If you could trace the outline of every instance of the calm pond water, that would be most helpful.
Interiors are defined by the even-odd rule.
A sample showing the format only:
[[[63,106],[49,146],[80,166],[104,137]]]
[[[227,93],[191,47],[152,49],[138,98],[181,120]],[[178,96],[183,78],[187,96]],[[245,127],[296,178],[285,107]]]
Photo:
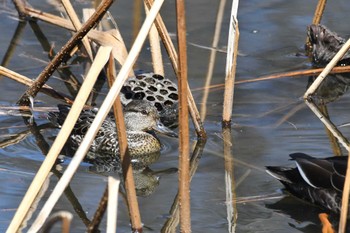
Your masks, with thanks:
[[[305,152],[319,157],[333,155],[329,140],[322,124],[306,106],[301,99],[308,82],[307,77],[298,77],[236,85],[231,135],[234,179],[236,184],[235,193],[238,219],[231,232],[321,232],[321,227],[318,218],[319,209],[290,197],[282,198],[282,185],[265,172],[265,165],[291,165],[287,155],[294,152]],[[311,64],[303,54],[303,48],[306,37],[306,28],[311,22],[317,1],[250,0],[240,2],[238,18],[240,27],[239,55],[237,67],[237,80],[247,80],[264,75],[309,68]],[[230,206],[226,200],[225,167],[221,121],[223,90],[219,88],[210,91],[207,103],[207,115],[204,123],[209,137],[202,154],[195,162],[195,170],[191,185],[191,211],[193,232],[229,232],[228,210]],[[0,115],[0,141],[4,142],[10,138],[13,143],[0,149],[0,232],[4,232],[30,183],[45,157],[37,143],[39,139],[35,133],[38,128],[26,126],[21,116]],[[17,41],[11,41],[19,24],[12,1],[0,1],[0,32],[0,51],[2,65],[28,77],[35,78],[47,64],[48,59],[32,27],[27,23],[19,33]],[[178,190],[178,177],[174,170],[178,165],[178,139],[160,137],[165,146],[158,161],[149,167],[154,171],[169,171],[156,174],[160,177],[159,184],[153,181],[152,194],[138,199],[145,232],[163,232],[169,222],[174,220],[170,212]],[[199,109],[203,107],[203,91],[197,88],[204,87],[210,51],[192,44],[211,47],[219,1],[193,0],[187,2],[187,11],[189,82]],[[106,175],[95,173],[88,163],[83,163],[70,185],[71,193],[67,192],[59,201],[54,210],[67,210],[75,214],[71,232],[84,232],[85,224],[93,215],[106,184]],[[348,26],[350,5],[344,0],[328,2],[322,23],[346,38],[350,33]],[[133,28],[134,6],[132,1],[119,0],[110,9],[129,48],[134,34]],[[0,77],[0,106],[13,106],[26,88],[5,77]],[[328,111],[336,126],[349,121],[348,115],[349,95],[345,94],[339,100],[328,105]],[[42,22],[37,22],[49,42],[54,45],[57,52],[71,35],[66,31]],[[47,143],[51,144],[58,131],[49,126],[42,114],[38,114],[35,121]],[[130,232],[129,219],[125,201],[120,196],[118,222],[118,232]],[[223,84],[225,73],[225,53],[218,53],[213,76],[212,84]],[[174,1],[166,1],[162,9],[168,29],[172,33],[176,32],[174,21]],[[218,49],[226,48],[231,3],[227,3]],[[135,68],[151,72],[149,49],[146,44]],[[35,0],[30,2],[33,7],[57,14],[53,1],[45,2]],[[38,106],[55,107],[59,101],[40,93],[36,99]],[[40,208],[57,182],[59,172],[55,172],[51,177],[47,190],[38,204]],[[56,73],[48,83],[62,92],[68,93],[63,82]],[[174,81],[174,75],[169,61],[164,55],[166,76]],[[80,79],[86,68],[75,64],[70,70]],[[82,8],[93,6],[90,1],[77,1],[74,5],[80,14]],[[196,141],[195,133],[191,127],[191,141],[194,145]],[[345,127],[341,129],[345,136],[350,135],[350,129]],[[63,170],[69,162],[67,158],[60,166]],[[7,51],[11,44],[15,48],[10,55]],[[96,102],[100,104],[104,95],[100,94]],[[100,91],[106,94],[107,88],[105,84]],[[106,220],[100,225],[103,233]]]

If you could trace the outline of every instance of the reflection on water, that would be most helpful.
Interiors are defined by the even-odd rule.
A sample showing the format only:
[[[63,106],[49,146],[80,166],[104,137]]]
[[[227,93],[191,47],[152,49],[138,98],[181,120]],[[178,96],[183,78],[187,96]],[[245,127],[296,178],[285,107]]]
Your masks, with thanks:
[[[281,184],[265,173],[264,165],[289,165],[287,154],[300,151],[320,157],[332,155],[329,139],[322,124],[300,100],[309,82],[304,76],[297,79],[285,79],[236,85],[231,136],[233,146],[228,149],[227,139],[222,136],[221,119],[223,98],[221,89],[210,91],[207,103],[201,103],[202,92],[196,90],[193,94],[198,106],[207,104],[207,116],[204,122],[208,137],[204,148],[200,148],[202,155],[192,159],[191,203],[192,232],[316,232],[320,230],[320,223],[317,217],[319,209],[301,202],[294,198],[284,198],[279,201],[266,199],[281,188]],[[240,26],[240,39],[239,50],[244,56],[238,56],[237,81],[263,75],[300,69],[308,69],[311,65],[307,58],[295,55],[303,51],[307,27],[310,23],[317,1],[276,1],[244,1],[240,3],[238,18]],[[45,126],[48,120],[35,118],[37,127],[25,124],[22,117],[0,115],[0,140],[14,143],[0,149],[0,231],[4,231],[38,168],[44,158],[45,144],[37,144],[43,139],[50,145],[57,131]],[[136,179],[141,180],[139,201],[142,221],[145,225],[144,232],[175,232],[178,207],[177,197],[178,181],[176,170],[178,163],[177,140],[162,138],[167,147],[156,162],[136,172]],[[12,51],[7,52],[19,21],[11,16],[15,11],[13,5],[4,3],[0,8],[0,30],[4,32],[0,38],[0,54],[5,66],[31,78],[37,77],[48,61],[47,45],[54,45],[57,52],[71,35],[66,31],[41,22],[36,25],[23,25],[17,29],[21,32],[13,42]],[[73,205],[71,198],[61,198],[55,208],[71,211],[74,215],[72,232],[82,232],[93,215],[106,184],[105,175],[116,174],[117,169],[106,170],[93,164],[83,163],[69,187],[80,205]],[[194,1],[187,3],[188,31],[188,40],[196,45],[211,46],[214,31],[217,5],[216,1]],[[350,99],[346,92],[348,81],[345,76],[336,75],[339,82],[329,81],[334,88],[327,106],[330,115],[335,124],[340,124],[348,121],[347,106]],[[210,51],[197,46],[188,45],[189,79],[191,88],[203,87],[208,64]],[[87,63],[84,59],[68,65],[70,74],[56,72],[50,82],[55,89],[73,96],[82,81],[81,77],[86,71]],[[342,35],[349,35],[349,30],[346,21],[349,4],[344,0],[328,3],[322,23]],[[128,1],[115,2],[110,11],[117,19],[128,48],[132,42],[131,21],[132,2]],[[26,88],[1,76],[0,81],[0,105],[12,106]],[[125,201],[120,197],[118,221],[118,231],[125,232],[130,231],[129,218]],[[213,84],[224,83],[225,54],[218,53],[214,71]],[[170,32],[175,32],[174,15],[174,3],[166,1],[162,10],[167,16],[165,20]],[[150,71],[148,43],[146,44],[135,68]],[[230,7],[226,7],[222,34],[218,47],[224,48],[227,42],[228,14]],[[57,100],[40,93],[36,99],[38,106],[57,106]],[[102,82],[95,91],[103,93],[95,96],[90,100],[99,106],[108,86]],[[57,14],[56,10],[40,1],[31,1],[32,6]],[[165,72],[170,79],[175,76],[165,55]],[[56,176],[51,176],[45,199],[57,181]],[[319,94],[323,100],[329,88],[320,87]],[[90,2],[76,3],[78,12]],[[227,200],[234,198],[231,194],[244,202],[234,203]],[[38,38],[44,35],[48,42],[46,46]],[[343,128],[344,135],[350,135],[350,128]],[[66,167],[70,159],[66,160],[58,166]],[[61,80],[73,74],[75,79]],[[37,25],[42,30],[42,35],[37,34]],[[336,102],[335,93],[343,95]],[[247,201],[256,196],[262,197],[257,200]],[[105,220],[100,224],[103,232]],[[193,144],[196,138],[192,131]],[[232,154],[233,162],[229,158],[228,154]]]

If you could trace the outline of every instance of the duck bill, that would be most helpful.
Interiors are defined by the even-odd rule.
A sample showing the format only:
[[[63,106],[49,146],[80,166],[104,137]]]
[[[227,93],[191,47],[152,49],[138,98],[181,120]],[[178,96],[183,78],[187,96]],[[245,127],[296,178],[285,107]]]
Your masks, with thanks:
[[[158,120],[156,126],[153,127],[153,130],[159,133],[172,137],[178,137],[178,134],[176,133],[172,130],[167,127],[162,123],[159,121]]]

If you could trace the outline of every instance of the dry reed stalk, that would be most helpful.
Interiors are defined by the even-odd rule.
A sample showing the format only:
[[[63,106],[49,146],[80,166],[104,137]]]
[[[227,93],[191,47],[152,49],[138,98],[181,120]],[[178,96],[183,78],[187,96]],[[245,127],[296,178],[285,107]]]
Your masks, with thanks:
[[[98,229],[102,219],[106,211],[107,206],[108,202],[108,198],[109,188],[108,183],[101,198],[99,203],[92,220],[91,221],[87,227],[87,233],[94,233],[98,232]]]
[[[131,159],[129,154],[128,147],[126,131],[122,109],[122,106],[119,95],[113,105],[113,109],[117,128],[118,138],[118,142],[123,173],[124,183],[128,205],[132,228],[137,232],[140,230],[142,231],[142,225],[136,192],[133,174],[133,169],[131,163]],[[111,87],[115,81],[116,73],[114,63],[114,61],[111,56],[108,67],[108,78],[109,86]]]
[[[328,0],[319,0],[315,11],[312,23],[315,24],[319,24],[321,21],[323,14],[327,1]]]
[[[179,188],[180,210],[180,232],[187,233],[191,232],[190,198],[190,179],[189,170],[190,166],[189,147],[189,130],[187,96],[187,89],[188,85],[187,80],[187,61],[186,28],[185,7],[184,0],[177,0],[176,3],[177,27],[179,57],[178,63],[179,67],[178,71],[179,103],[179,126]]]
[[[160,40],[158,32],[154,24],[153,24],[150,31],[149,36],[150,45],[151,49],[152,60],[153,68],[153,72],[160,75],[164,76],[164,70],[162,56],[160,44]],[[148,14],[149,11],[145,3],[144,2],[146,14]]]
[[[16,212],[16,213],[9,226],[7,230],[8,233],[16,232],[21,224],[29,209],[32,203],[35,198],[52,167],[56,161],[58,155],[62,149],[71,132],[71,131],[74,126],[87,99],[100,72],[104,66],[106,62],[103,64],[103,57],[104,53],[109,53],[112,49],[109,47],[101,47],[99,51],[100,53],[96,58],[92,66],[90,71],[81,87],[73,105],[72,106],[67,118],[70,121],[65,121],[50,150],[41,166],[33,180]]]
[[[2,66],[0,66],[0,74],[25,85],[29,86],[33,85],[34,81],[25,76],[24,76],[6,68]],[[67,97],[63,94],[56,91],[51,87],[45,84],[40,91],[54,98],[57,98],[63,101],[68,104],[72,104],[73,102],[74,101]]]
[[[235,85],[262,81],[266,81],[275,79],[292,77],[301,76],[316,75],[321,73],[324,69],[325,68],[318,68],[314,69],[306,70],[302,70],[287,72],[279,73],[270,75],[266,75],[255,78],[244,80],[235,81]],[[332,74],[337,73],[343,73],[350,72],[350,66],[339,66],[333,68],[330,73]],[[208,88],[212,89],[217,88],[221,88],[225,86],[225,84],[215,84],[217,85],[212,85]],[[203,90],[206,88],[204,87],[200,87],[198,88],[192,89],[192,91],[198,91]]]
[[[321,21],[326,4],[327,0],[319,0],[317,6],[315,10],[314,16],[312,22],[312,24],[319,24]],[[308,54],[309,53],[312,51],[312,47],[309,40],[309,37],[307,37],[305,46]]]
[[[22,96],[18,102],[19,105],[30,105],[29,96],[34,98],[41,88],[53,73],[63,61],[64,59],[70,52],[81,40],[98,22],[101,19],[113,2],[113,0],[104,0],[99,6],[94,14],[75,34],[62,48],[45,68],[34,82],[34,84],[29,88],[27,90]]]
[[[114,29],[109,32],[98,31],[94,29],[93,29],[89,31],[87,35],[90,39],[103,46],[112,46],[118,48],[118,52],[123,55],[127,52],[126,51],[119,49],[125,47],[124,43],[123,42],[121,38],[120,40],[119,31],[117,34]],[[33,17],[31,18],[39,19],[43,21],[66,29],[71,31],[75,31],[75,29],[71,22],[69,20],[61,18],[61,17],[44,12],[28,7],[26,7],[26,9],[28,16]],[[122,64],[123,63],[119,61],[117,54],[113,54],[118,61]],[[119,47],[119,45],[124,45],[124,46]]]
[[[68,184],[78,166],[88,151],[90,146],[113,104],[122,87],[123,84],[127,78],[128,74],[136,60],[149,31],[150,28],[164,1],[165,0],[156,0],[150,12],[141,28],[137,38],[136,39],[125,62],[118,75],[116,80],[108,93],[85,136],[68,167],[62,177],[57,184],[34,223],[29,232],[36,232],[45,220]],[[102,59],[96,57],[94,61],[98,61],[101,63],[106,64],[108,58],[105,53],[101,53]],[[108,48],[109,53],[112,48]],[[68,114],[67,118],[71,119]],[[98,50],[100,52],[103,47]],[[106,48],[102,49],[106,51]],[[34,224],[36,225],[34,229]]]
[[[178,56],[174,46],[168,32],[160,15],[158,15],[155,22],[156,27],[161,38],[164,46],[168,54],[170,60],[172,64],[175,74],[178,74]],[[187,86],[188,96],[188,103],[189,109],[196,132],[198,137],[205,139],[206,137],[206,133],[203,126],[200,116],[193,97],[192,94],[191,90],[189,86]],[[153,0],[144,0],[149,10],[152,5],[153,1]]]
[[[203,121],[205,121],[207,105],[207,101],[209,93],[210,88],[209,87],[212,79],[214,67],[216,59],[217,50],[215,49],[211,49],[208,68],[206,79],[204,86],[204,90],[202,100],[202,105],[200,113],[201,119]],[[216,21],[215,30],[213,40],[211,47],[213,48],[217,48],[220,36],[221,29],[224,12],[226,1],[227,0],[220,0],[220,2],[217,14]]]
[[[15,7],[18,12],[20,18],[23,18],[27,16],[25,7],[26,3],[25,0],[13,0],[13,2],[15,6]]]
[[[65,9],[67,14],[71,21],[76,31],[78,31],[82,26],[82,25],[71,3],[69,0],[61,0],[62,4]],[[93,56],[91,47],[87,37],[82,38],[82,42],[88,55],[92,62],[93,59]]]
[[[333,68],[344,55],[348,50],[350,47],[350,38],[327,65],[321,73],[312,84],[305,93],[303,97],[305,102],[308,106],[325,125],[328,129],[339,141],[349,152],[350,150],[350,146],[348,141],[341,133],[333,123],[326,117],[322,113],[318,107],[313,103],[312,96],[323,81]]]
[[[223,103],[223,123],[227,125],[231,124],[231,119],[233,104],[234,90],[235,76],[236,72],[237,56],[238,52],[239,30],[237,18],[238,6],[239,0],[235,1],[232,1],[231,15],[229,33],[228,38],[228,43],[225,74],[226,75],[225,80],[224,105]]]
[[[50,217],[43,227],[42,232],[45,233],[50,232],[51,229],[56,222],[61,221],[62,223],[61,233],[69,233],[70,231],[70,227],[73,216],[72,214],[66,211],[60,211],[55,213],[51,216]]]
[[[117,228],[117,219],[118,201],[118,197],[120,181],[112,177],[108,177],[108,197],[107,216],[107,228],[106,232],[109,233],[115,233]]]
[[[346,173],[343,191],[342,200],[341,212],[340,214],[339,227],[338,232],[341,233],[345,233],[346,231],[346,226],[348,210],[349,197],[350,189],[350,152],[349,150],[348,155],[347,168]]]

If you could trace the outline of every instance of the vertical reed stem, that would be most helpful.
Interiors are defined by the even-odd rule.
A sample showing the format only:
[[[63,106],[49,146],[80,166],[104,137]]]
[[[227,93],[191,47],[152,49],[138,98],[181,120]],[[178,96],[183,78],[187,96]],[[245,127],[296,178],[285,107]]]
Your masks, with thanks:
[[[227,50],[226,64],[225,73],[225,90],[224,94],[223,117],[223,124],[230,125],[232,112],[233,103],[234,87],[236,68],[238,50],[239,30],[237,18],[239,0],[233,0],[232,3],[230,18],[229,32]]]
[[[113,109],[115,117],[117,128],[118,138],[118,142],[123,172],[123,177],[125,181],[125,186],[128,204],[129,210],[129,214],[133,231],[138,232],[142,232],[142,226],[140,214],[134,181],[133,171],[131,164],[131,159],[129,154],[127,140],[126,131],[122,109],[122,105],[119,97],[119,95],[113,105]],[[111,55],[109,64],[108,68],[108,79],[110,87],[112,86],[116,75],[113,56]]]
[[[178,64],[178,55],[173,44],[168,32],[160,15],[158,15],[155,22],[156,27],[161,38],[170,60],[172,64],[174,70],[176,74],[179,74],[178,69],[179,69]],[[197,135],[202,138],[206,138],[206,134],[197,108],[189,86],[187,84],[188,98],[188,104],[193,123],[195,127]],[[152,7],[153,0],[144,0],[148,8]]]
[[[346,175],[344,185],[342,199],[341,215],[340,216],[339,228],[338,232],[341,233],[345,233],[346,231],[346,226],[348,210],[349,195],[350,183],[350,150],[348,153],[348,158]]]
[[[315,11],[313,19],[312,24],[319,24],[322,18],[323,14],[327,1],[328,0],[319,0]],[[307,37],[306,40],[305,48],[308,53],[312,52],[311,43],[310,45],[309,37]]]
[[[189,131],[188,116],[187,93],[187,58],[186,35],[186,31],[185,8],[184,0],[176,0],[177,24],[178,42],[179,54],[179,58],[178,62],[179,66],[178,72],[179,96],[179,130],[180,134],[179,141],[179,187],[180,209],[180,231],[184,233],[191,232],[190,200],[190,190],[189,161]]]

